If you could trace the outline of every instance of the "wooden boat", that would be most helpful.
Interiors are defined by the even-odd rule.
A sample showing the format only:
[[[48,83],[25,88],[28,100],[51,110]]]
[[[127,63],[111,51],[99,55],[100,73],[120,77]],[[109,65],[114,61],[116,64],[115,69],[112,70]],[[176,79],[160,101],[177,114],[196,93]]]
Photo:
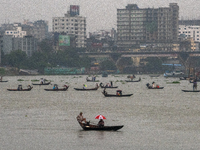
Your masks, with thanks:
[[[96,86],[98,87],[88,89],[80,88],[74,88],[75,90],[80,91],[93,91],[98,89],[100,87]]]
[[[181,90],[184,92],[200,92],[200,90]]]
[[[100,87],[103,88],[118,88],[118,86],[106,86],[108,85],[104,86],[103,83],[100,83]]]
[[[147,83],[146,85],[148,89],[163,89],[165,87],[157,87],[159,86],[153,87],[149,85],[151,84]]]
[[[87,82],[99,82],[99,80],[94,80],[86,79]]]
[[[124,80],[127,82],[140,82],[141,80],[141,78],[138,79],[140,80],[134,80],[136,81],[130,80]]]
[[[122,94],[122,91],[121,90],[117,90],[116,93],[117,94],[108,94],[105,90],[105,88],[103,92],[102,92],[105,97],[129,97],[133,95],[134,94]]]
[[[0,81],[1,82],[8,82],[8,80],[4,81]]]
[[[83,123],[79,122],[80,126],[85,130],[91,130],[106,131],[116,131],[124,127],[122,126],[124,125],[114,126],[107,126],[99,127],[98,125],[90,124],[89,122],[87,123]]]
[[[49,83],[42,83],[44,84],[38,83],[32,83],[32,85],[48,85],[52,82],[47,82]]]
[[[70,87],[68,86],[63,87],[65,88],[55,89],[43,89],[46,91],[65,91]]]
[[[34,87],[30,87],[32,88],[22,89],[21,90],[15,89],[6,89],[9,91],[29,91]]]

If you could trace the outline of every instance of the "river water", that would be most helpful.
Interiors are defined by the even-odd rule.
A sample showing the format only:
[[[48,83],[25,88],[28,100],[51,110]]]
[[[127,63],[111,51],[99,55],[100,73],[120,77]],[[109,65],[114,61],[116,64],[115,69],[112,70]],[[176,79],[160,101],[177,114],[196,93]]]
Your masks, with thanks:
[[[82,84],[87,84],[87,88],[93,88],[96,83],[86,82],[86,76],[82,75],[73,75],[69,76],[12,76],[4,77],[4,80],[10,80],[6,83],[0,83],[0,149],[3,150],[92,150],[100,150],[104,149],[115,150],[151,150],[167,150],[172,149],[177,150],[200,149],[200,93],[184,93],[180,89],[192,89],[192,84],[187,81],[180,81],[180,84],[170,84],[169,82],[180,80],[177,78],[165,78],[161,75],[160,77],[152,78],[147,75],[137,75],[136,80],[141,77],[141,82],[129,83],[123,81],[127,79],[127,75],[110,75],[104,79],[98,75],[96,79],[105,84],[111,81],[122,90],[124,94],[134,93],[131,97],[118,98],[106,97],[100,92],[104,91],[101,88],[96,91],[75,91],[74,88],[82,88]],[[106,118],[105,125],[124,125],[124,127],[118,131],[84,131],[79,125],[75,118],[81,110],[85,118],[91,122],[97,123],[95,116],[102,113]],[[5,90],[8,88],[17,88],[18,84],[22,84],[24,88],[29,84],[33,84],[31,80],[42,78],[41,77],[51,80],[53,84],[57,83],[60,87],[65,84],[70,86],[68,91],[50,92],[44,90],[44,88],[52,88],[53,85],[41,86],[34,85],[32,90],[28,92],[14,92]],[[161,86],[165,86],[163,90],[150,90],[146,88],[146,83],[152,83],[153,81]],[[116,89],[107,89],[107,93],[114,94]],[[21,78],[25,81],[16,81]]]

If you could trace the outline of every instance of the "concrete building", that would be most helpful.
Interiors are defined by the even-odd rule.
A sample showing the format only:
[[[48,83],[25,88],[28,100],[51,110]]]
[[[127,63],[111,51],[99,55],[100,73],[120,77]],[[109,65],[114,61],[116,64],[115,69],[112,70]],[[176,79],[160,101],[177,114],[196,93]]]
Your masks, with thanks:
[[[30,21],[25,20],[22,26],[22,29],[27,32],[28,37],[29,36],[33,36],[34,37],[40,42],[45,39],[48,39],[49,37],[48,26],[48,22],[44,20],[38,20],[34,22],[28,22]]]
[[[37,39],[32,36],[24,36],[23,38],[15,37],[11,36],[13,35],[4,35],[2,38],[2,49],[4,53],[4,54],[8,54],[12,51],[16,50],[20,50],[24,51],[27,55],[28,57],[32,56],[33,52],[37,51]]]
[[[79,13],[73,14],[75,13],[72,13],[71,9],[62,17],[53,17],[52,22],[53,33],[54,32],[62,33],[66,35],[70,35],[75,36],[76,43],[76,47],[86,47],[86,38],[87,40],[86,31],[86,17],[79,16]],[[79,6],[77,6],[78,8],[79,11]],[[70,5],[73,6],[75,5]]]
[[[196,42],[200,42],[200,24],[199,26],[185,25],[179,25],[179,37],[181,34],[185,34],[186,38],[194,38],[192,39]]]
[[[135,4],[128,4],[125,9],[117,9],[117,34],[118,32],[117,43],[118,47],[134,47],[141,44],[155,43],[160,46],[164,48],[164,50],[171,50],[172,44],[174,42],[178,40],[178,24],[179,10],[179,6],[175,3],[171,3],[170,2],[169,7],[151,8],[141,8],[141,9]]]
[[[16,25],[15,30],[7,30],[5,31],[5,35],[11,35],[13,37],[17,37],[15,38],[19,37],[17,38],[22,38],[27,35],[26,32],[27,31],[22,31],[22,27],[17,26]]]

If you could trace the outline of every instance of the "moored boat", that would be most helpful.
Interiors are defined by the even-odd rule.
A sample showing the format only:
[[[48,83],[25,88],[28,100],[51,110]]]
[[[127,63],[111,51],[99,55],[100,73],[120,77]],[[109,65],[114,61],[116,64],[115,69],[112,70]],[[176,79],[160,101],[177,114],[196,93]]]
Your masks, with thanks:
[[[91,124],[89,122],[87,123],[83,123],[79,122],[80,126],[85,130],[91,130],[106,131],[116,131],[122,128],[123,128],[124,125],[114,126],[103,126],[101,127],[97,125]]]

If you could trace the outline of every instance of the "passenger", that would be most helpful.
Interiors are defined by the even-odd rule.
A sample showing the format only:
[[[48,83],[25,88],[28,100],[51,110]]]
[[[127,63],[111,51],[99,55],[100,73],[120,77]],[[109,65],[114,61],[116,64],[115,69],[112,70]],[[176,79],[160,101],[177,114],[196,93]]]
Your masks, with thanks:
[[[3,76],[1,76],[0,81],[2,81]]]
[[[104,123],[103,119],[100,119],[99,123],[98,121],[98,126],[100,127],[104,127]]]
[[[41,79],[41,84],[45,83],[44,82],[44,79],[42,77]]]
[[[29,89],[33,88],[29,85],[27,86],[28,88]]]
[[[83,89],[86,89],[86,85],[84,83],[83,85]]]
[[[152,82],[152,88],[155,88],[155,82]]]
[[[81,123],[82,123],[83,120],[85,123],[87,123],[86,118],[83,118],[83,114],[82,116],[83,113],[81,111],[80,113],[77,117],[77,121]]]

